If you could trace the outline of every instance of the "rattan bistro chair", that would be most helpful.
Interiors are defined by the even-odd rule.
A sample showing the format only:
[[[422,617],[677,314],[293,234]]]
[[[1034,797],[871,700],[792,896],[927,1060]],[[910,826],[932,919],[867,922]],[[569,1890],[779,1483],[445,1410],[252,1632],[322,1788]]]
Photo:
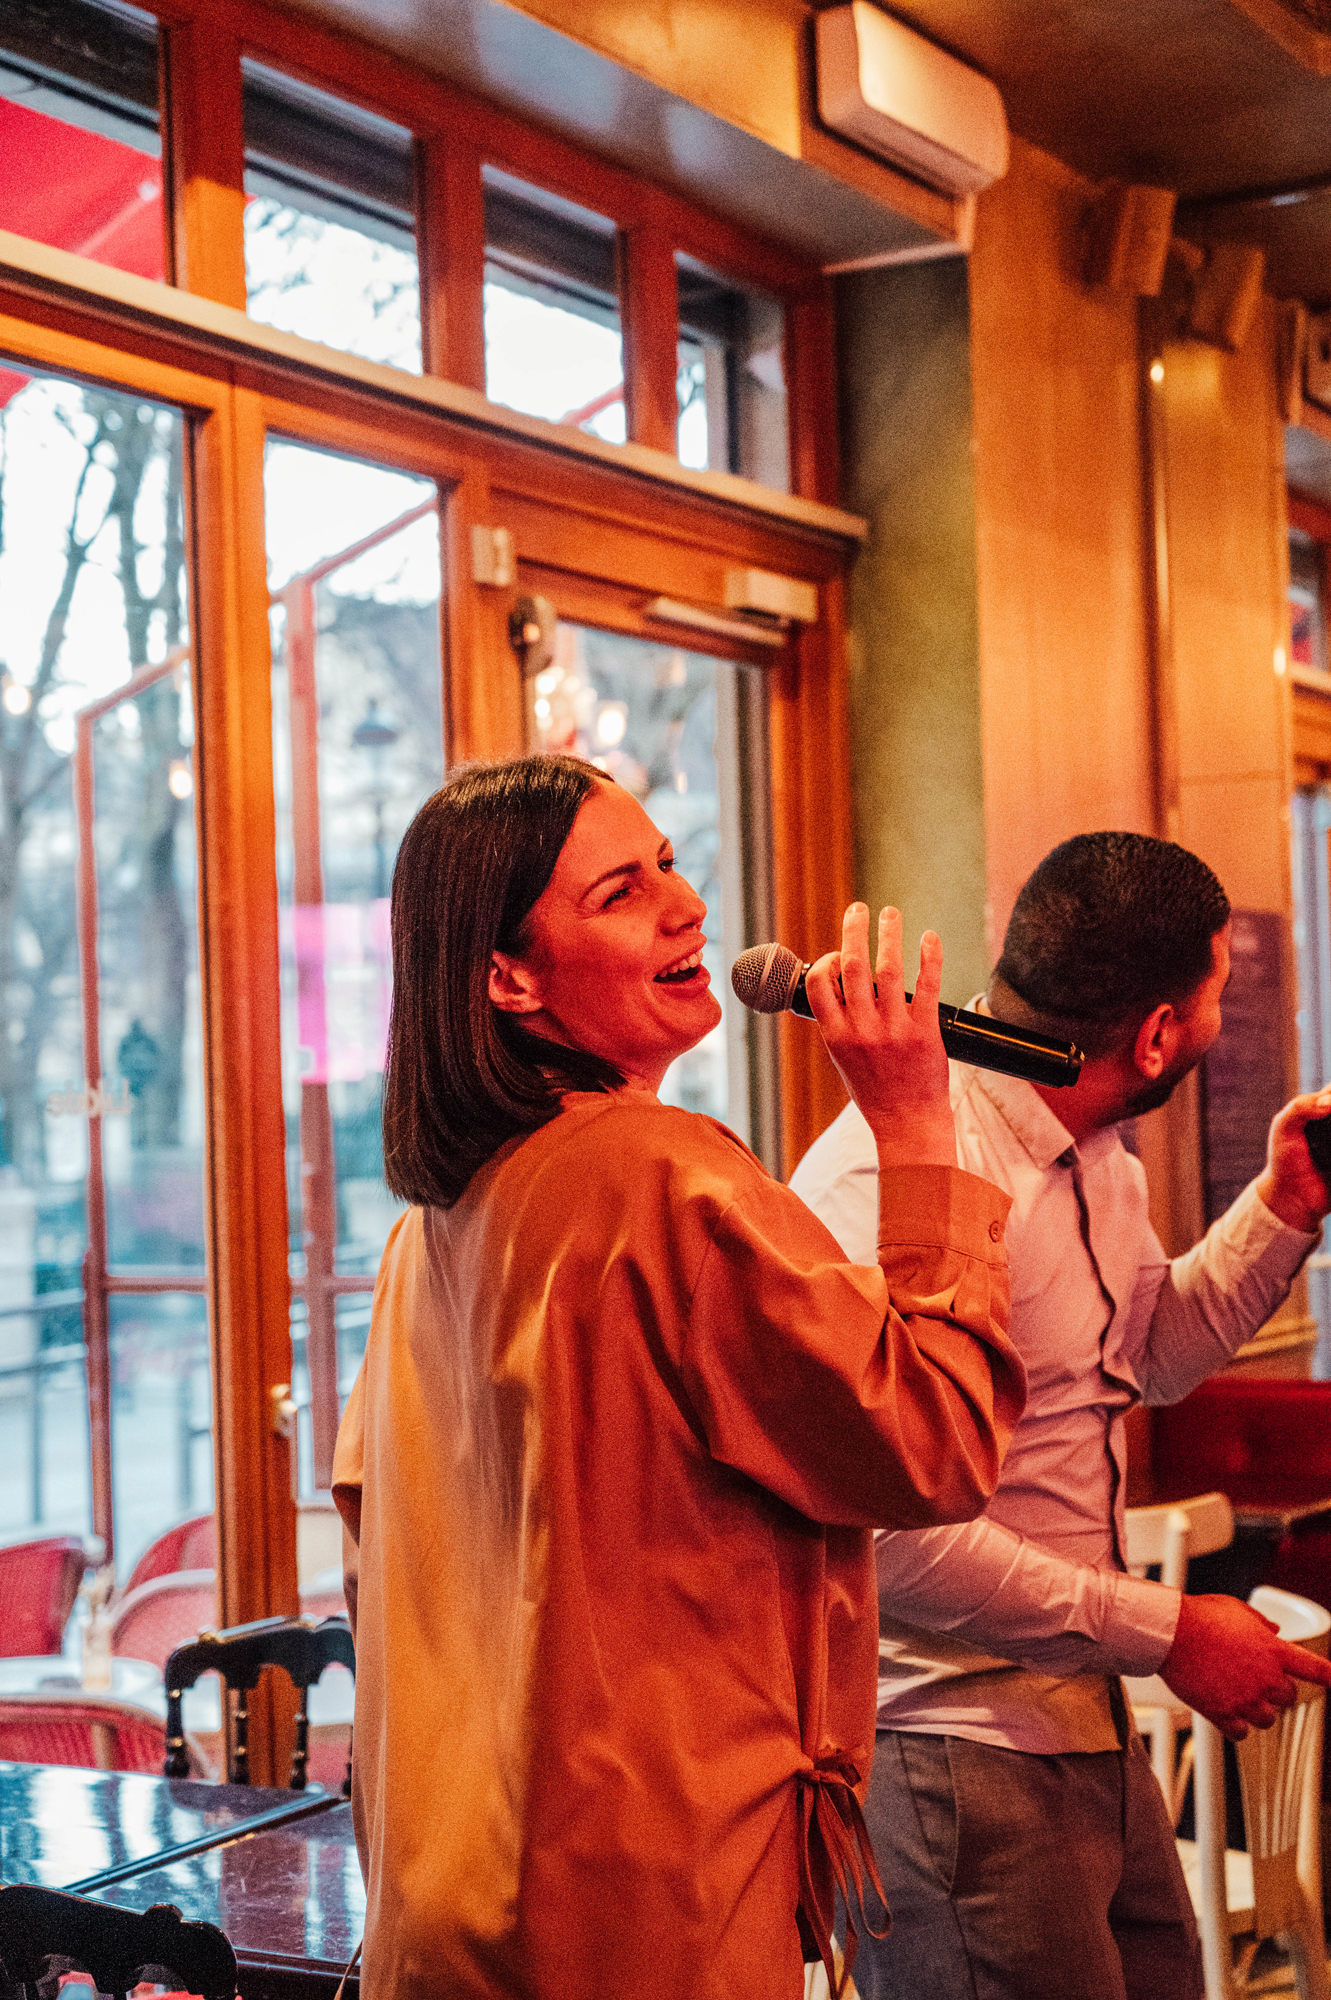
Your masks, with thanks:
[[[248,1697],[265,1667],[277,1667],[286,1672],[300,1694],[290,1788],[299,1791],[306,1788],[309,1746],[308,1691],[330,1665],[339,1664],[355,1672],[354,1646],[347,1618],[331,1617],[318,1623],[281,1617],[261,1620],[224,1631],[202,1633],[197,1640],[173,1650],[166,1663],[167,1731],[166,1776],[187,1776],[187,1752],[182,1719],[182,1696],[205,1672],[217,1671],[225,1687],[237,1694],[228,1778],[231,1783],[250,1783],[247,1740]],[[351,1761],[349,1755],[341,1792],[350,1796]]]
[[[234,2000],[236,1989],[236,1955],[222,1931],[209,1923],[183,1921],[174,1905],[154,1905],[141,1914],[65,1892],[24,1884],[0,1888],[0,1963],[11,1987],[18,1987],[29,2000],[52,1988],[63,1972],[76,1971],[90,1975],[100,1995],[124,1996],[143,1979],[209,2000]]]

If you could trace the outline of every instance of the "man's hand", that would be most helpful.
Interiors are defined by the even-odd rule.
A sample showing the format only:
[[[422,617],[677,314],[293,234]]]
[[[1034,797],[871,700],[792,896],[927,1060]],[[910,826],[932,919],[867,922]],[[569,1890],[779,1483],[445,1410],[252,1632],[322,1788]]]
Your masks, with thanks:
[[[1174,1693],[1234,1741],[1242,1740],[1250,1727],[1271,1727],[1279,1711],[1292,1705],[1297,1697],[1296,1678],[1331,1686],[1331,1662],[1280,1638],[1269,1620],[1236,1598],[1220,1595],[1184,1596],[1172,1648],[1159,1673]]]
[[[875,1136],[880,1165],[956,1165],[956,1140],[948,1093],[948,1066],[937,1017],[943,947],[935,934],[926,932],[921,944],[920,968],[912,1003],[907,1005],[904,992],[900,912],[888,907],[879,916],[876,980],[870,968],[868,946],[869,910],[862,902],[845,911],[842,950],[819,959],[806,976],[806,993],[832,1059]]]
[[[1331,1211],[1331,1190],[1313,1165],[1303,1129],[1311,1120],[1331,1115],[1331,1090],[1296,1097],[1277,1114],[1269,1131],[1267,1165],[1257,1184],[1257,1190],[1266,1206],[1286,1225],[1308,1234],[1318,1233],[1324,1216]]]

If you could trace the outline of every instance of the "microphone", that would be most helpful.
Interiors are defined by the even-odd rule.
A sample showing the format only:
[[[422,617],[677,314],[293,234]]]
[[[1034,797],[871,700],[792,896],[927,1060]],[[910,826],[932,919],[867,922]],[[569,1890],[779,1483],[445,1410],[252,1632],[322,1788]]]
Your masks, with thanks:
[[[938,1011],[944,1049],[953,1059],[1051,1087],[1075,1085],[1085,1057],[1074,1044],[940,1003]],[[770,1014],[788,1010],[806,1019],[814,1019],[804,984],[809,967],[784,945],[771,943],[750,948],[739,955],[732,968],[731,979],[736,997],[750,1010]]]

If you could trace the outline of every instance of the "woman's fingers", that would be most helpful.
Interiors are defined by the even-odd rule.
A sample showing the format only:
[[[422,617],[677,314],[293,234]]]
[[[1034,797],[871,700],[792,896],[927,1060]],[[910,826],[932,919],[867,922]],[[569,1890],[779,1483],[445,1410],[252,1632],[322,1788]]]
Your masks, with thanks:
[[[848,907],[844,915],[840,963],[842,996],[852,1018],[863,1018],[862,1009],[872,1009],[875,997],[873,976],[870,968],[868,944],[869,918],[868,906],[861,902],[854,902]]]
[[[926,1027],[936,1019],[941,987],[943,952],[941,941],[935,932],[927,931],[922,936],[920,948],[920,964],[912,1004],[912,1015]]]
[[[877,971],[878,996],[880,1001],[894,1002],[898,994],[904,994],[902,923],[900,911],[889,905],[881,910],[878,925]]]

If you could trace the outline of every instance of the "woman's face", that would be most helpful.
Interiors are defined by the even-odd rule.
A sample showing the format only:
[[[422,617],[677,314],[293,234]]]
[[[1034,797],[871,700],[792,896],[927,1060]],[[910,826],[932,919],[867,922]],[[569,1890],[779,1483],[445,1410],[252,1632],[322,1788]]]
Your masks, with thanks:
[[[490,999],[546,1039],[588,1051],[617,1064],[631,1085],[655,1091],[671,1061],[694,1045],[722,1018],[701,960],[705,904],[674,870],[672,848],[630,794],[614,784],[597,783],[580,809],[549,882],[526,921],[527,948],[520,957],[495,951],[490,981]]]

